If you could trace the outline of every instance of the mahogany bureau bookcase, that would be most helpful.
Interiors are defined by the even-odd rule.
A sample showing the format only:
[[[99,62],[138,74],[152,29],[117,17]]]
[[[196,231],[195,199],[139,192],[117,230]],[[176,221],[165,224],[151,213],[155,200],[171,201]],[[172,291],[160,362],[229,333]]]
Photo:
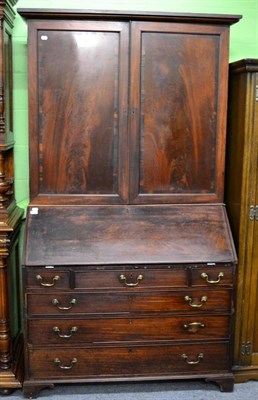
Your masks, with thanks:
[[[229,26],[239,20],[238,16],[23,9],[18,12],[28,20],[30,157],[30,186],[31,202],[28,212],[24,265],[25,319],[25,369],[24,396],[35,397],[42,388],[56,383],[156,379],[179,379],[202,378],[217,382],[224,391],[233,390],[233,375],[231,369],[231,341],[236,261],[236,257],[226,213],[223,205]]]

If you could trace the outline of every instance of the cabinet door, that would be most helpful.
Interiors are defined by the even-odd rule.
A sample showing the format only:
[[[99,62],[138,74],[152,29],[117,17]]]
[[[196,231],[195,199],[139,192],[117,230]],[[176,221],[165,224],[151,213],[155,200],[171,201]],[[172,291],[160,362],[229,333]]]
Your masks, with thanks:
[[[120,203],[127,196],[126,157],[128,62],[128,24],[119,22],[71,21],[35,21],[30,24],[29,40],[30,114],[30,154],[31,200],[36,200],[37,204],[63,204]]]
[[[248,335],[247,342],[250,346],[249,350],[252,354],[251,365],[255,365],[257,374],[258,360],[258,220],[256,215],[255,220],[250,222],[253,226],[253,231],[251,260],[251,269],[249,277],[250,281],[250,291],[246,293],[247,297],[249,294],[249,313],[247,314],[248,324]],[[251,172],[256,179],[253,183],[254,187],[254,190],[256,190],[256,199],[254,203],[258,208],[258,139],[258,134],[257,136],[258,128],[258,91],[257,93],[258,85],[258,73],[255,74],[256,86],[256,99],[254,109],[254,142],[252,143],[255,148],[255,153],[256,159],[254,159],[254,163]]]
[[[244,342],[250,345],[249,349],[252,353],[251,365],[255,365],[257,369],[258,363],[258,296],[258,267],[257,269],[258,263],[258,221],[256,221],[254,232],[253,247],[253,253],[252,268],[253,272],[252,277],[252,281],[250,293],[250,312],[251,318],[249,315],[249,323],[251,326],[252,332],[251,330],[251,335],[253,334],[253,341],[251,336],[251,341]]]
[[[130,120],[131,154],[130,174],[131,182],[130,194],[132,203],[159,202],[170,203],[204,201],[221,201],[223,197],[223,184],[226,100],[227,96],[228,32],[227,28],[194,24],[137,22],[132,24],[131,59],[131,101]]]

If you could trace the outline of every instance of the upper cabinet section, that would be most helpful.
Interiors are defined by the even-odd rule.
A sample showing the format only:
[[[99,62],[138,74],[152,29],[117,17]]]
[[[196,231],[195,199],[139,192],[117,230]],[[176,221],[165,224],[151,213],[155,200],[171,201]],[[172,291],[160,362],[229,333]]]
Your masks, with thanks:
[[[38,204],[113,204],[221,202],[223,198],[228,59],[228,47],[229,25],[239,20],[239,16],[171,14],[148,14],[47,10],[19,10],[20,14],[29,19],[29,69],[30,159],[31,201]]]

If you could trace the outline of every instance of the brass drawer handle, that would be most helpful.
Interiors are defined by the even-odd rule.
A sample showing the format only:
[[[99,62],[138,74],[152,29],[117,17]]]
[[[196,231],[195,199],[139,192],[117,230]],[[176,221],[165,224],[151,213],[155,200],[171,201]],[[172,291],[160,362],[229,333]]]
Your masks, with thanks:
[[[70,361],[70,365],[69,366],[63,365],[60,359],[59,358],[55,358],[54,361],[55,365],[56,363],[60,369],[69,370],[77,363],[77,359],[75,358],[74,358]]]
[[[60,328],[56,326],[54,328],[53,326],[53,331],[57,333],[57,335],[61,338],[70,338],[73,334],[74,333],[78,331],[78,328],[76,326],[72,327],[71,326],[70,333],[71,334],[61,334],[60,332]]]
[[[218,280],[210,280],[208,274],[204,272],[201,274],[201,278],[206,280],[207,283],[211,284],[215,284],[219,283],[224,276],[224,273],[223,272],[219,272],[217,279]]]
[[[43,279],[41,275],[37,275],[36,278],[36,279],[40,284],[42,286],[47,287],[51,287],[55,285],[57,281],[61,280],[60,279],[60,276],[57,275],[53,277],[52,282],[53,283],[42,283]]]
[[[181,356],[185,361],[187,364],[191,365],[195,365],[200,363],[200,362],[204,357],[203,353],[199,353],[197,357],[197,360],[195,361],[190,361],[188,360],[188,356],[186,354],[182,354]]]
[[[193,299],[189,296],[185,296],[184,299],[190,306],[194,308],[198,308],[202,307],[207,300],[209,298],[206,296],[202,296],[200,301],[202,302],[198,304],[194,304],[193,302]]]
[[[205,324],[204,324],[200,322],[191,322],[193,323],[185,324],[183,325],[184,329],[188,330],[189,332],[194,333],[199,329],[197,328],[205,328]]]
[[[125,284],[125,285],[129,287],[133,287],[138,286],[138,285],[143,279],[143,275],[140,274],[136,279],[138,281],[134,283],[128,283],[127,280],[126,276],[122,274],[119,276],[119,280]]]
[[[67,307],[63,307],[59,306],[60,303],[58,299],[53,299],[52,302],[53,305],[58,306],[56,307],[60,310],[69,310],[71,309],[73,305],[77,304],[77,300],[76,299],[72,299],[70,302],[71,306]]]

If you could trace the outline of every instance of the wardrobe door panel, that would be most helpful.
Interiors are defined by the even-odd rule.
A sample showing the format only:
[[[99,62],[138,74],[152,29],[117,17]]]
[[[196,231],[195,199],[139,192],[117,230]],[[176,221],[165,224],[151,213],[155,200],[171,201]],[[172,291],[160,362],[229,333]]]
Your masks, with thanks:
[[[32,82],[37,71],[36,86],[30,85],[30,105],[32,110],[31,123],[33,127],[31,140],[32,144],[30,158],[32,174],[31,194],[32,200],[36,195],[38,201],[74,203],[113,203],[122,202],[127,195],[125,190],[126,170],[125,142],[126,138],[128,67],[127,55],[128,41],[128,28],[126,23],[78,22],[71,22],[64,25],[57,22],[40,22],[32,27],[37,30],[37,43],[32,44],[30,50],[34,55],[30,73]]]
[[[131,96],[131,132],[132,136],[131,181],[131,199],[135,202],[178,202],[211,201],[222,199],[224,154],[225,114],[227,67],[227,34],[223,28],[180,24],[134,23],[131,49],[133,62],[131,70],[131,79],[133,90]]]
[[[254,221],[250,221],[253,223],[253,238],[252,259],[252,263],[251,282],[256,282],[251,285],[251,289],[249,293],[250,299],[250,309],[249,311],[252,318],[249,317],[249,328],[251,324],[251,332],[253,332],[253,339],[250,340],[253,345],[251,348],[252,352],[252,365],[255,365],[257,371],[258,363],[258,295],[258,241],[258,211]],[[256,189],[255,198],[255,205],[258,210],[258,141],[256,141],[255,153],[256,159],[256,168],[252,169],[252,173],[257,180],[253,182],[254,184],[254,189]],[[256,98],[254,110],[254,131],[257,138],[258,126],[258,72],[255,77],[256,83],[255,87],[256,91],[255,96]]]

